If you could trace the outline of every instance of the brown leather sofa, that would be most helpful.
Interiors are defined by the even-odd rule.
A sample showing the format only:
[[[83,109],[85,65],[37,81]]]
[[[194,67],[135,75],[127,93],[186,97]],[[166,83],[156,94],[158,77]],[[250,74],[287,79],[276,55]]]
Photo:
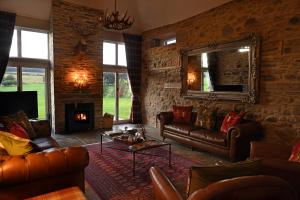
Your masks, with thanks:
[[[182,196],[171,182],[166,176],[160,169],[156,167],[152,167],[150,170],[150,175],[152,182],[154,194],[156,200],[181,200],[185,199],[192,200],[248,200],[252,199],[259,200],[273,199],[271,200],[293,200],[297,199],[295,191],[288,182],[280,178],[272,176],[259,175],[253,176],[246,176],[230,179],[223,180],[210,184],[204,188],[201,188],[192,193],[188,198]]]
[[[32,125],[37,135],[37,138],[31,138],[32,140],[40,150],[40,152],[33,153],[23,156],[18,156],[0,155],[0,199],[11,200],[23,199],[38,195],[73,186],[79,186],[83,192],[84,190],[84,168],[88,165],[89,159],[87,150],[83,147],[78,147],[60,148],[58,144],[51,136],[51,130],[49,121],[45,120],[41,121],[31,121]]]
[[[252,121],[244,120],[239,124],[235,126],[231,127],[226,135],[218,131],[219,127],[214,130],[208,130],[201,128],[195,127],[195,123],[197,116],[197,112],[192,112],[192,118],[190,124],[182,124],[173,122],[173,112],[161,112],[157,117],[160,122],[160,134],[163,139],[168,138],[190,146],[196,148],[228,158],[232,161],[244,160],[249,157],[250,151],[250,142],[259,138],[262,134],[262,129],[260,123]],[[219,121],[222,121],[223,118],[218,117]]]
[[[261,169],[261,174],[277,176],[287,181],[294,187],[298,194],[298,198],[300,199],[300,162],[292,162],[288,160],[292,151],[292,146],[288,146],[280,144],[273,144],[260,141],[251,142],[251,148],[250,159],[256,160],[257,159],[261,159],[262,168]]]

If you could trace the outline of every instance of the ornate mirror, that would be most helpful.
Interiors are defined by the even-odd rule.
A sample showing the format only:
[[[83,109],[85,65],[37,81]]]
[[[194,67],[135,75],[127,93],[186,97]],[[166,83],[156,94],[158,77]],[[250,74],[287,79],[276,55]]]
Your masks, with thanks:
[[[249,103],[257,103],[258,87],[258,79],[257,81],[258,67],[259,38],[255,36],[252,36],[245,39],[217,45],[217,44],[199,48],[189,49],[182,50],[181,54],[182,58],[182,67],[181,71],[182,79],[182,96],[189,98],[198,98],[218,100],[218,99],[233,100],[237,100]]]

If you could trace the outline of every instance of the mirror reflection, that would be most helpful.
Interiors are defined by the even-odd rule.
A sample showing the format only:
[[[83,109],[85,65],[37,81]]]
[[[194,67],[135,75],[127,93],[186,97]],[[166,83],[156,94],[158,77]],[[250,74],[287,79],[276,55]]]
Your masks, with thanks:
[[[207,92],[214,92],[218,91],[223,92],[248,92],[248,85],[250,58],[250,46],[242,46],[238,47],[208,52],[202,52],[198,54],[188,55],[187,76],[187,82],[188,90]]]

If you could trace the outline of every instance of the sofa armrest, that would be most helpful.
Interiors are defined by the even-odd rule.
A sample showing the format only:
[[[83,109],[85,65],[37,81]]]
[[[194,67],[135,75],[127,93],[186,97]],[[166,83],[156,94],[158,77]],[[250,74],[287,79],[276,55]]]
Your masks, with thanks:
[[[50,137],[51,135],[51,128],[50,121],[48,120],[30,120],[32,126],[38,138],[39,137]]]
[[[165,125],[169,124],[173,122],[173,114],[170,110],[170,112],[160,112],[157,117],[160,122],[162,126]]]
[[[262,128],[260,124],[260,123],[252,121],[248,121],[243,123],[242,123],[229,128],[229,130],[227,134],[227,144],[229,149],[230,149],[229,153],[229,157],[231,161],[243,160],[249,157],[250,153],[250,142],[257,139],[262,136]]]
[[[155,198],[157,200],[184,200],[171,182],[162,171],[157,167],[151,167],[149,171],[152,182]]]
[[[254,140],[262,136],[262,127],[260,123],[259,122],[251,121],[246,121],[248,122],[241,123],[236,125],[229,128],[227,136],[228,138],[226,139],[230,140],[230,137],[231,139],[233,135],[237,138],[248,138],[252,140],[252,139]]]
[[[251,143],[250,158],[275,158],[279,159],[288,160],[290,155],[292,151],[292,147],[279,144],[273,144],[265,142],[259,141],[252,141]]]
[[[0,187],[5,186],[14,185],[19,183],[30,182],[35,180],[46,179],[51,177],[74,173],[74,172],[83,171],[88,164],[89,158],[87,150],[83,147],[68,147],[70,148],[57,149],[52,151],[46,152],[33,153],[23,156],[1,156],[0,159],[1,160],[0,167]]]

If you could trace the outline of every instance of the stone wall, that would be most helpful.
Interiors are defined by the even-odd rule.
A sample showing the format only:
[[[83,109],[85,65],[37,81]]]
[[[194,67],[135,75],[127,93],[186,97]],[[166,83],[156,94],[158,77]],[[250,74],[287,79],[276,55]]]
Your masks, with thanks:
[[[65,104],[70,103],[94,103],[95,109],[95,128],[100,128],[102,124],[102,40],[102,31],[95,24],[98,16],[102,15],[102,11],[85,7],[60,0],[53,0],[52,5],[50,28],[50,38],[53,55],[50,56],[52,64],[51,74],[52,90],[52,119],[55,125],[56,132],[63,132],[65,129]],[[80,39],[81,39],[79,33],[72,28],[69,17],[72,17],[76,28],[82,28],[85,33],[91,32],[95,29],[98,29],[95,33],[85,38],[87,42],[86,53],[75,54],[75,47]],[[74,86],[74,81],[79,74],[85,74],[87,78],[87,84],[86,88],[80,90]]]
[[[212,42],[222,43],[243,38],[250,33],[258,34],[261,38],[260,71],[260,94],[259,103],[254,105],[243,104],[238,102],[222,101],[216,102],[216,106],[226,109],[231,109],[233,108],[242,109],[248,112],[247,117],[260,121],[264,128],[265,136],[265,140],[286,143],[290,143],[300,136],[300,15],[300,4],[299,0],[290,0],[286,1],[282,0],[240,0],[231,2],[201,14],[177,23],[145,32],[143,35],[143,84],[142,93],[144,122],[151,125],[155,125],[155,115],[161,111],[171,110],[173,104],[198,106],[207,103],[201,100],[188,100],[181,97],[179,85],[180,83],[180,49],[203,46],[207,45]],[[177,40],[177,44],[160,47],[150,47],[154,39],[166,34],[176,32]]]

